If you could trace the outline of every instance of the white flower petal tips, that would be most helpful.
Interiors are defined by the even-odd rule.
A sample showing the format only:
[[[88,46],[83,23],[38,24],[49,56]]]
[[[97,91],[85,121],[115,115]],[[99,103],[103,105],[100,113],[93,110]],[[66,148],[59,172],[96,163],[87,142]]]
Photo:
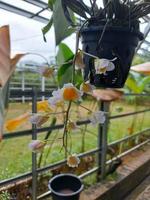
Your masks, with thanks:
[[[94,113],[93,113],[91,117],[88,119],[91,121],[92,125],[99,124],[104,124],[105,120],[106,120],[105,113],[102,111],[98,111]]]

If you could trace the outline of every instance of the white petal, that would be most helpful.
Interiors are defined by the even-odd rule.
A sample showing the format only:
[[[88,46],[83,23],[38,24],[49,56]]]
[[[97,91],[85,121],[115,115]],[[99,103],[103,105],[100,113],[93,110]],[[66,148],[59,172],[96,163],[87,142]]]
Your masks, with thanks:
[[[64,84],[63,88],[66,88],[73,87],[75,86],[71,83],[66,83],[68,84]]]
[[[39,114],[34,114],[30,117],[29,121],[33,124],[37,124],[39,118]]]
[[[105,113],[102,111],[98,111],[94,113],[93,114],[90,118],[89,120],[90,120],[93,125],[97,124],[97,123],[99,124],[103,124],[105,121]]]
[[[100,69],[105,68],[106,68],[106,71],[111,71],[115,69],[115,67],[114,63],[107,59],[101,58],[103,59],[95,59],[95,61],[94,61],[96,73],[99,74],[100,72],[99,73]]]
[[[109,65],[107,67],[107,71],[112,71],[116,68],[115,67],[114,63],[110,62],[109,61]]]
[[[100,65],[103,67],[107,67],[108,66],[110,61],[107,59],[100,59]]]
[[[53,96],[48,99],[48,104],[49,102],[50,106],[55,107],[57,103],[63,100],[62,91],[63,90],[59,89],[52,92],[52,94]]]
[[[62,98],[62,91],[63,90],[59,89],[52,92],[53,97]]]
[[[29,144],[30,145],[28,145],[31,150],[36,149],[34,148],[42,142],[39,140],[32,140],[31,144],[30,142]]]

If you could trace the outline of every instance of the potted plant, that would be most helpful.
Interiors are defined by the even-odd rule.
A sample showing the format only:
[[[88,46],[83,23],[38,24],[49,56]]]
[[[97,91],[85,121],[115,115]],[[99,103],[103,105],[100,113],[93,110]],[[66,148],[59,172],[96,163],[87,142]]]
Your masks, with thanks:
[[[80,179],[75,175],[71,174],[61,174],[54,176],[49,182],[49,188],[52,193],[52,196],[53,200],[79,200],[80,194],[83,189],[83,184],[82,184]]]
[[[83,19],[81,25],[79,29],[80,34],[82,37],[83,51],[83,60],[85,64],[84,73],[84,77],[85,81],[88,81],[98,87],[103,87],[118,88],[123,87],[128,75],[132,60],[137,46],[139,41],[143,39],[143,35],[139,29],[140,18],[150,13],[150,2],[146,1],[145,2],[141,1],[111,0],[113,1],[105,0],[103,1],[104,7],[99,9],[96,0],[91,0],[91,7],[87,6],[83,1],[75,0],[62,0],[62,5],[66,19],[74,27],[74,23],[70,14],[70,10],[71,10]]]

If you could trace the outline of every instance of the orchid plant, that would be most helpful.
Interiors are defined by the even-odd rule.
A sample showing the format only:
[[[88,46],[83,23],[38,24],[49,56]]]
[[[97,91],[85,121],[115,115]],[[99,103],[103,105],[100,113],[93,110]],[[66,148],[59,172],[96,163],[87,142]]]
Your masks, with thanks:
[[[102,111],[94,111],[85,106],[84,103],[85,96],[89,95],[96,99],[93,92],[96,88],[87,81],[85,83],[83,80],[79,82],[76,78],[76,74],[80,72],[80,77],[84,66],[82,59],[83,52],[79,49],[77,44],[76,48],[76,52],[71,58],[71,59],[66,62],[62,63],[60,68],[58,68],[58,65],[54,66],[47,66],[37,70],[37,74],[38,73],[46,78],[53,78],[57,75],[60,79],[60,73],[61,67],[68,65],[72,67],[71,76],[71,81],[68,83],[66,79],[63,85],[61,80],[61,87],[58,80],[58,89],[54,90],[48,100],[37,102],[37,113],[32,113],[28,112],[14,119],[8,120],[5,125],[6,129],[10,131],[15,130],[19,126],[27,121],[28,121],[32,124],[35,124],[38,129],[45,124],[50,118],[51,115],[57,118],[57,115],[63,113],[64,117],[64,125],[63,129],[62,138],[60,138],[62,141],[61,151],[64,149],[65,155],[67,159],[67,163],[69,167],[77,167],[80,162],[78,155],[74,152],[72,150],[69,146],[69,140],[71,132],[79,131],[79,127],[76,122],[72,116],[72,111],[74,104],[79,106],[87,111],[88,116],[86,117],[92,125],[101,124],[102,126],[105,122],[106,113]],[[32,140],[29,145],[29,147],[33,152],[37,153],[42,152],[47,145],[49,145],[49,140],[48,138],[44,140]],[[98,58],[95,58],[96,66],[100,73],[105,73],[110,70],[114,67],[111,63],[111,61],[102,60]],[[62,73],[61,76],[65,76],[65,73]],[[100,70],[104,68],[106,70]]]

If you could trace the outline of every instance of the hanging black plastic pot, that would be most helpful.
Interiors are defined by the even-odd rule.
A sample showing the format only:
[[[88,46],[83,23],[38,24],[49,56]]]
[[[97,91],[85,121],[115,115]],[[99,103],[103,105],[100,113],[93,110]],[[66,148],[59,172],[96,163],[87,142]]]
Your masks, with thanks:
[[[76,176],[72,174],[59,174],[61,175],[57,175],[50,180],[48,185],[51,192],[52,192],[52,196],[53,200],[79,200],[80,194],[83,189],[83,184],[82,184],[80,179]]]
[[[135,32],[128,29],[129,28],[117,27],[112,27],[108,26],[105,31],[102,38],[101,36],[104,30],[104,26],[91,26],[82,29],[81,35],[82,37],[83,51],[93,55],[101,59],[107,59],[111,61],[111,64],[115,66],[113,70],[107,71],[104,73],[97,73],[95,67],[94,58],[88,55],[84,54],[84,61],[85,65],[84,76],[85,81],[90,79],[90,83],[97,87],[112,88],[119,88],[123,87],[128,75],[132,60],[137,46],[139,41],[143,39],[143,35],[140,31]],[[101,38],[100,45],[99,43],[100,37]]]

